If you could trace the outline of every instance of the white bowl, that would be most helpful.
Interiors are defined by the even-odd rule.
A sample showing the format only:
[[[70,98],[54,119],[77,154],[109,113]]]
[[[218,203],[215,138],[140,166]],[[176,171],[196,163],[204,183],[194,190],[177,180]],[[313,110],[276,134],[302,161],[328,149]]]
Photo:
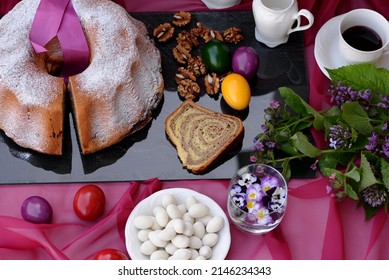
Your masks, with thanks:
[[[229,8],[240,4],[241,0],[202,0],[203,3],[210,9],[220,9]]]
[[[162,206],[162,200],[165,195],[173,195],[176,199],[178,204],[185,204],[187,198],[191,196],[195,197],[199,202],[204,204],[209,207],[211,217],[220,216],[224,218],[224,226],[218,233],[219,238],[217,244],[212,249],[212,255],[211,260],[224,260],[230,248],[231,239],[230,230],[228,219],[222,208],[212,199],[207,196],[192,190],[183,188],[172,188],[159,191],[151,195],[138,203],[129,216],[125,228],[125,237],[126,247],[129,255],[132,260],[147,260],[150,258],[140,252],[141,241],[138,239],[137,234],[139,230],[135,227],[133,222],[136,217],[140,215],[153,215],[152,211],[157,206]]]

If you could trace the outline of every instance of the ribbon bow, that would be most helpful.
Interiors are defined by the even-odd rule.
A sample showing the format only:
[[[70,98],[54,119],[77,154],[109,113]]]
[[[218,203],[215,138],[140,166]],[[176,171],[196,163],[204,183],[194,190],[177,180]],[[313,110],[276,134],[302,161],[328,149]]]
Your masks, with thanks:
[[[57,36],[61,46],[64,61],[64,65],[60,76],[65,78],[80,73],[88,67],[89,63],[89,50],[87,42],[77,15],[72,4],[71,0],[41,0],[34,18],[30,32],[29,39],[36,53],[46,52],[47,50],[44,46],[52,39]]]

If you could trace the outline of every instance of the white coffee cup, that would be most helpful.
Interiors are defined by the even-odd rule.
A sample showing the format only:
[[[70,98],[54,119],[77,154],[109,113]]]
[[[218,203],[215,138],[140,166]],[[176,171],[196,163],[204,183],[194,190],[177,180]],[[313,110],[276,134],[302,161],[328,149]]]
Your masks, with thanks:
[[[305,9],[298,10],[298,4],[296,0],[253,0],[252,7],[255,23],[255,39],[272,48],[287,42],[289,37],[289,34],[293,32],[305,30],[311,27],[314,21],[314,17],[311,12]],[[301,18],[304,17],[309,21],[306,25],[301,25]]]
[[[210,9],[223,9],[232,7],[240,4],[241,0],[200,0]]]
[[[366,63],[375,63],[387,49],[389,41],[389,23],[385,17],[375,11],[367,9],[356,9],[347,13],[341,18],[339,26],[339,47],[340,53],[347,63],[351,64]],[[367,43],[362,43],[365,39],[361,38],[361,36],[365,38],[371,30],[377,37],[367,41]],[[356,42],[348,37],[345,32],[351,32],[350,28],[354,29],[352,37],[356,37],[358,42]],[[377,39],[382,42],[380,44],[376,44],[372,41],[377,41]]]

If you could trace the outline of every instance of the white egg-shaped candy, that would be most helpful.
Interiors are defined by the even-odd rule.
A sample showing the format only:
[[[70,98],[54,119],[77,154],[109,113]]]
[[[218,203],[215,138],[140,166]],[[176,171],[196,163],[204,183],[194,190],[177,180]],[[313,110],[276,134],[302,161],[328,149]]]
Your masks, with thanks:
[[[162,205],[165,209],[168,205],[172,204],[176,205],[177,203],[175,196],[174,196],[171,194],[166,194],[168,195],[164,195],[164,197],[162,199]]]
[[[178,248],[171,243],[168,243],[165,248],[166,252],[171,255],[175,254],[174,253]]]
[[[174,219],[171,221],[174,231],[175,229],[176,233],[182,234],[185,230],[185,222],[181,219]]]
[[[195,260],[206,260],[206,258],[204,256],[200,255],[196,257]]]
[[[165,227],[165,229],[168,228],[173,228],[173,220],[169,220],[169,221]]]
[[[142,215],[135,217],[134,222],[134,226],[138,229],[143,230],[141,229],[146,229],[151,228],[155,220],[156,219],[152,216]]]
[[[162,230],[158,230],[154,231],[151,231],[149,234],[149,240],[156,246],[162,248],[166,246],[167,245],[167,241],[162,240],[159,238],[159,234],[161,231]]]
[[[154,251],[150,256],[150,260],[167,260],[169,257],[170,256],[165,250],[161,249],[160,250]]]
[[[198,202],[198,200],[193,196],[189,196],[186,200],[185,205],[186,203],[186,208],[189,209],[193,204],[197,204]]]
[[[203,223],[204,226],[207,226],[208,222],[212,219],[212,217],[208,215],[197,219],[196,218],[196,222],[198,221],[202,223]]]
[[[194,233],[194,229],[193,224],[186,222],[184,222],[185,226],[185,228],[183,234],[189,237],[193,235]]]
[[[194,235],[201,239],[202,239],[205,233],[205,227],[203,223],[199,221],[198,221],[193,224],[194,230]]]
[[[206,230],[209,233],[216,233],[220,231],[224,226],[224,218],[220,216],[215,216],[207,223]]]
[[[161,240],[168,241],[172,240],[176,234],[176,231],[171,227],[163,229],[159,233],[159,237]]]
[[[190,216],[196,219],[204,217],[208,215],[209,213],[209,209],[207,205],[200,203],[195,203],[197,204],[193,204],[188,210],[188,214],[189,212]]]
[[[190,238],[184,235],[178,234],[180,235],[176,235],[171,241],[173,245],[180,249],[183,248],[188,248],[190,244]]]
[[[177,205],[177,207],[181,213],[182,215],[186,213],[187,212],[187,208],[186,208],[185,204],[181,204]]]
[[[169,204],[166,208],[167,213],[170,218],[173,219],[180,219],[182,218],[182,214],[178,207],[174,204]]]
[[[153,223],[151,227],[151,230],[155,230],[153,231],[157,230],[161,230],[162,228],[157,222],[154,216],[154,220]]]
[[[207,259],[211,258],[212,254],[212,249],[208,246],[205,245],[199,249],[199,254],[205,257],[205,259]]]
[[[218,240],[218,235],[215,233],[208,233],[207,235],[206,233],[202,239],[202,243],[206,246],[208,246],[212,248],[214,246],[215,246]]]
[[[191,248],[189,249],[191,252],[191,256],[190,260],[194,260],[199,256],[199,252],[195,249]]]
[[[189,247],[195,249],[199,249],[203,246],[203,242],[202,241],[199,237],[195,236],[191,236],[190,239],[190,243]]]
[[[146,240],[148,241],[143,242],[140,247],[140,251],[145,255],[149,256],[158,249],[157,248],[150,240]]]
[[[189,260],[191,258],[192,254],[190,250],[188,249],[180,248],[174,252],[173,257],[176,260]]]
[[[144,242],[150,239],[149,238],[148,236],[151,231],[151,229],[142,229],[144,230],[140,230],[137,235],[139,240],[139,241]]]
[[[183,214],[182,218],[184,222],[187,222],[193,224],[194,222],[194,218],[190,216],[188,212],[187,212]]]
[[[155,217],[156,222],[163,228],[166,227],[166,226],[169,221],[169,217],[165,208],[158,206],[153,209],[153,213]]]

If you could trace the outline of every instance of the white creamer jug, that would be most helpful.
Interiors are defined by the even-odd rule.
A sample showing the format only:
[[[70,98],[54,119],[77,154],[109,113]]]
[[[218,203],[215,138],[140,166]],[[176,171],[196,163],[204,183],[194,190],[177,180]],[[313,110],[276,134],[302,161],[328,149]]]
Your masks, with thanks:
[[[314,21],[314,17],[311,12],[305,9],[298,10],[298,4],[296,0],[253,0],[252,5],[252,9],[255,22],[255,39],[272,48],[287,42],[289,37],[289,34],[293,32],[305,30],[311,27]],[[301,17],[305,17],[308,21],[306,25],[301,25]]]

